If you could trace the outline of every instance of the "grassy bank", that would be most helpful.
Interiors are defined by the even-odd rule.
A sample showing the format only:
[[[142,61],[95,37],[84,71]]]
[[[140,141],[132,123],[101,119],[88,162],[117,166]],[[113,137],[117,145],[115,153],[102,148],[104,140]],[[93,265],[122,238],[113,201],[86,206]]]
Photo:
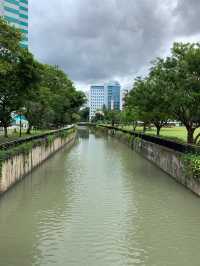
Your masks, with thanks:
[[[187,143],[187,132],[185,128],[186,127],[173,127],[171,128],[162,128],[160,132],[160,137],[163,137],[169,139],[180,141],[185,143],[186,141]],[[152,135],[156,135],[156,128],[154,128],[152,127],[149,131],[149,128],[146,132],[146,134]],[[134,129],[133,128],[132,126],[124,126],[123,129],[130,130],[130,131]],[[137,127],[136,131],[138,132],[142,132],[143,128],[141,127]],[[200,129],[198,129],[195,131],[195,135],[198,135],[196,134],[200,133]]]
[[[19,132],[9,131],[8,134],[8,138],[4,137],[3,132],[0,133],[0,144],[6,143],[7,142],[16,140],[20,139]],[[22,134],[21,138],[24,138],[33,136],[38,135],[49,132],[50,131],[52,130],[34,130],[30,133],[32,134],[26,134],[26,131],[23,131]]]

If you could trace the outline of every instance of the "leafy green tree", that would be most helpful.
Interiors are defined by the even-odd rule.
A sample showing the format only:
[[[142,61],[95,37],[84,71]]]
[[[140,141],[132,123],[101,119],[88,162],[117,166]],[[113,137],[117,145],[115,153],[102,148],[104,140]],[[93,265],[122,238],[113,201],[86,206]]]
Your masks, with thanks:
[[[103,112],[99,110],[99,112],[98,110],[95,114],[95,116],[92,120],[92,122],[103,122],[105,118],[104,113]]]
[[[129,107],[128,104],[121,113],[121,119],[122,123],[130,125],[132,125],[133,129],[133,131],[135,131],[137,127],[138,121],[139,120],[138,117],[138,113],[136,108],[132,106]]]
[[[127,101],[129,107],[137,107],[138,111],[139,119],[145,122],[149,121],[155,125],[157,129],[157,135],[159,135],[160,129],[167,123],[168,119],[174,119],[182,122],[182,124],[187,128],[187,139],[188,143],[196,143],[200,137],[200,133],[194,139],[194,133],[196,129],[200,127],[200,44],[191,44],[175,43],[173,46],[171,55],[165,59],[157,59],[154,63],[149,75],[144,79],[138,78],[135,83],[133,89],[129,94]]]
[[[72,116],[72,122],[75,123],[80,122],[80,118],[81,118],[79,114],[77,113],[73,113]]]
[[[48,128],[52,127],[52,117],[54,117],[54,112],[50,105],[51,97],[51,93],[49,89],[44,87],[39,87],[38,89],[34,91],[31,98],[25,101],[25,115],[28,121],[29,125],[27,130],[27,134],[30,134],[33,127],[42,129],[43,128]]]
[[[24,100],[29,96],[30,92],[38,81],[37,64],[32,55],[27,49],[20,48],[21,35],[19,31],[4,21],[5,20],[0,19],[0,84],[0,124],[4,129],[4,134],[7,138],[7,128],[10,124],[11,120],[11,114],[12,112],[20,109],[23,105]]]
[[[52,124],[56,127],[61,127],[74,121],[74,114],[78,113],[80,108],[85,102],[86,98],[84,93],[76,90],[73,84],[66,74],[56,66],[45,65],[42,77],[42,81],[41,86],[50,89],[50,95],[49,106],[51,110],[53,110],[54,114],[52,117]]]
[[[18,53],[20,49],[19,44],[21,37],[20,31],[14,29],[14,28],[9,26],[7,22],[0,18],[0,123],[3,128],[4,126],[4,133],[7,138],[7,127],[9,126],[11,119],[11,112],[16,110],[12,108],[16,103],[16,96],[18,95],[18,91],[14,89],[15,84],[15,80],[12,81],[13,78],[15,78],[15,66],[17,65],[18,57]]]
[[[188,143],[193,143],[198,140],[194,138],[194,133],[196,129],[200,127],[200,44],[191,44],[175,43],[172,49],[172,55],[165,60],[162,60],[159,62],[160,66],[160,77],[162,81],[166,84],[165,88],[165,92],[164,96],[169,106],[171,114],[175,119],[181,121],[187,130],[187,139]]]
[[[167,110],[167,106],[163,100],[163,94],[162,92],[163,88],[160,84],[158,77],[152,74],[147,78],[143,79],[137,78],[135,82],[132,90],[129,94],[127,98],[127,105],[135,111],[136,117],[140,120],[144,122],[144,130],[145,132],[146,125],[152,123],[154,124],[157,130],[157,134],[159,137],[160,130],[167,122],[169,115]]]
[[[120,122],[120,111],[116,110],[109,110],[107,114],[107,117],[113,127]]]
[[[89,116],[90,108],[88,107],[84,107],[86,108],[81,109],[79,113],[80,117],[80,121],[85,122],[89,121]]]

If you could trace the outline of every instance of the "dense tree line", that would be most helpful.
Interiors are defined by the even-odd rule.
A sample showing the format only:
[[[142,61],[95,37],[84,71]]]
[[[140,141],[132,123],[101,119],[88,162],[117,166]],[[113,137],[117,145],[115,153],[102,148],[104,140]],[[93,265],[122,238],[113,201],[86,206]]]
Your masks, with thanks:
[[[194,136],[195,130],[200,127],[200,44],[191,44],[175,43],[171,51],[171,55],[164,59],[159,58],[154,61],[148,75],[144,78],[139,77],[135,80],[133,88],[126,97],[125,102],[125,120],[131,121],[136,124],[138,120],[143,121],[144,125],[153,124],[157,129],[157,135],[159,135],[161,128],[167,124],[169,120],[176,120],[181,122],[187,130],[187,137],[188,143],[197,143],[200,135]]]
[[[85,94],[76,90],[72,82],[64,72],[56,66],[46,65],[42,64],[35,60],[33,55],[26,49],[20,48],[20,42],[22,38],[20,31],[10,25],[2,19],[0,19],[0,126],[4,128],[5,137],[7,134],[7,129],[11,122],[13,112],[23,113],[27,119],[29,123],[28,133],[30,133],[32,128],[54,128],[61,127],[67,124],[74,122],[79,119],[78,111],[85,101]]]

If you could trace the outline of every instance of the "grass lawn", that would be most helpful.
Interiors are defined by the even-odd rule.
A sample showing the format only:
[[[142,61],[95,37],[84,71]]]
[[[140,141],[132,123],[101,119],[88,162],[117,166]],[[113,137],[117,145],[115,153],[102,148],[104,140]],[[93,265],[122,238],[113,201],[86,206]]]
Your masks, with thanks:
[[[160,136],[163,137],[176,140],[183,142],[187,142],[187,132],[185,128],[186,127],[173,127],[171,128],[162,128],[160,132]],[[150,129],[152,130],[147,130],[145,134],[156,135],[156,129],[154,128]],[[137,130],[138,132],[142,132],[142,127],[138,127]],[[195,135],[198,135],[196,134],[200,133],[200,129],[198,129],[195,131]],[[132,130],[132,127],[131,127],[127,126],[129,127],[124,127],[124,129]]]
[[[8,138],[5,138],[2,131],[1,133],[0,131],[0,144],[2,144],[6,142],[13,141],[19,139],[20,139],[19,134],[19,132],[17,132],[9,131],[8,134]],[[23,133],[22,131],[22,137],[20,138],[24,138],[32,136],[37,135],[44,133],[49,132],[49,130],[34,130],[30,133],[32,134],[26,134],[25,130]]]

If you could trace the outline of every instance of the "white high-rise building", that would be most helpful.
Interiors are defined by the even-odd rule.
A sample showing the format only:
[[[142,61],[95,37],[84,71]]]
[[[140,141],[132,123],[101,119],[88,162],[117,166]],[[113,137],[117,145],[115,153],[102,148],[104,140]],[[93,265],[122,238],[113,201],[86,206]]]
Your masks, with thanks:
[[[28,0],[0,0],[0,15],[12,25],[16,27],[17,28],[19,28],[22,33],[23,37],[21,42],[21,46],[24,48],[28,48]]]
[[[102,110],[103,107],[105,103],[105,89],[103,85],[92,85],[90,89],[90,121],[95,115],[96,111],[101,110]]]

